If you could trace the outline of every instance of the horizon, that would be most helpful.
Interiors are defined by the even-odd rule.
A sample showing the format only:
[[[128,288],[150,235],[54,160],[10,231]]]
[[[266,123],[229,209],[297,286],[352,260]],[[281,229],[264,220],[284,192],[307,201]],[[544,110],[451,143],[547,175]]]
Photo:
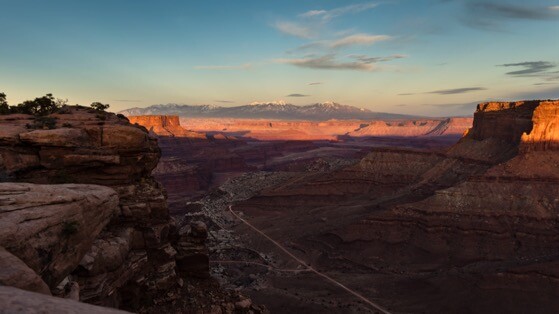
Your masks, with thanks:
[[[537,0],[527,4],[517,0],[495,1],[441,0],[402,1],[286,1],[279,3],[252,1],[237,3],[223,1],[188,3],[172,1],[161,4],[144,1],[77,3],[67,0],[46,2],[36,1],[6,3],[3,8],[5,16],[0,23],[4,49],[0,49],[0,92],[5,92],[11,105],[49,93],[73,103],[88,104],[95,101],[111,104],[111,111],[169,103],[196,105],[210,104],[226,107],[246,105],[259,100],[263,102],[282,101],[296,105],[305,105],[330,101],[378,112],[430,116],[471,115],[476,103],[497,100],[559,99],[559,41],[553,40],[559,27],[559,1]]]

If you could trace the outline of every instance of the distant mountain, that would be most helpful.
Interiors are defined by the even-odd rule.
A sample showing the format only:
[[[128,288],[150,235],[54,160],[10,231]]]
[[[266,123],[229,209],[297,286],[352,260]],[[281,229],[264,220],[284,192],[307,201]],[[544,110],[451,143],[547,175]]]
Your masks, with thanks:
[[[178,115],[182,117],[197,118],[228,118],[261,119],[302,120],[321,120],[338,119],[342,120],[355,119],[369,119],[373,120],[380,119],[403,119],[418,118],[418,116],[378,112],[374,112],[366,109],[330,102],[319,103],[302,106],[298,106],[282,102],[256,102],[248,105],[229,107],[225,107],[213,105],[194,105],[172,104],[162,104],[154,105],[144,108],[132,108],[118,112],[127,116],[152,115]]]

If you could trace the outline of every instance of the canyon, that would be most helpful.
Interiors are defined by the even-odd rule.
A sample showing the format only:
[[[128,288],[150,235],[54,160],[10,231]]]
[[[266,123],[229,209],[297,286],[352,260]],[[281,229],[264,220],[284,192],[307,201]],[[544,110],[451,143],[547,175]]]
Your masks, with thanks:
[[[0,115],[0,252],[1,260],[0,283],[5,286],[0,291],[0,305],[13,307],[37,299],[57,307],[110,313],[109,307],[138,312],[267,313],[299,312],[320,313],[443,313],[552,313],[559,309],[558,243],[559,183],[559,100],[540,101],[492,102],[479,104],[473,117],[330,120],[297,120],[182,117],[177,115],[122,116],[71,105],[48,117],[55,125],[44,125],[44,119],[22,114]],[[75,300],[104,307],[88,308]]]
[[[210,242],[210,261],[215,267],[211,272],[226,286],[238,289],[274,312],[297,311],[320,312],[368,312],[375,309],[359,298],[349,296],[347,291],[309,271],[309,267],[351,289],[388,312],[500,312],[505,313],[552,312],[559,307],[555,297],[559,287],[554,268],[557,262],[557,218],[559,187],[557,177],[559,160],[557,156],[559,101],[527,101],[523,102],[480,104],[473,118],[455,118],[432,120],[360,121],[300,121],[180,118],[181,125],[210,139],[237,143],[233,151],[253,169],[231,176],[210,188],[210,193],[201,198],[185,198],[188,205],[177,214],[205,221],[214,240]],[[266,147],[262,159],[246,159],[244,145]],[[284,144],[298,142],[300,152],[286,151]],[[278,148],[278,156],[268,159],[271,142]],[[276,241],[278,246],[268,240],[263,234]],[[303,148],[318,144],[318,149]],[[334,154],[332,148],[344,148]]]

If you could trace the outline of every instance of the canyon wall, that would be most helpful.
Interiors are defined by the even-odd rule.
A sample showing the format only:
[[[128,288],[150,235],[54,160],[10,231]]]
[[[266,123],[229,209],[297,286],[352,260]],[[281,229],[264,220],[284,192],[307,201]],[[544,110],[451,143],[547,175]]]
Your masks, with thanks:
[[[26,115],[0,115],[0,181],[9,182],[0,184],[1,222],[0,245],[21,260],[40,276],[53,294],[64,295],[69,287],[79,287],[75,293],[81,301],[101,305],[135,310],[177,298],[182,279],[178,275],[176,247],[180,241],[175,223],[168,213],[165,190],[150,174],[157,164],[161,154],[156,138],[148,134],[145,128],[130,124],[127,119],[112,114],[79,107],[63,107],[59,112],[45,117],[37,117]]]
[[[559,291],[559,277],[556,271],[559,253],[559,156],[557,152],[559,101],[524,101],[479,104],[473,126],[458,143],[443,153],[424,152],[405,149],[375,149],[357,164],[340,170],[297,177],[280,185],[266,189],[252,198],[234,205],[235,210],[242,211],[251,222],[269,235],[288,244],[314,267],[328,272],[333,276],[343,273],[346,278],[358,278],[352,286],[372,295],[403,312],[417,312],[427,308],[433,312],[489,312],[497,308],[505,312],[554,312],[559,306],[556,295]]]

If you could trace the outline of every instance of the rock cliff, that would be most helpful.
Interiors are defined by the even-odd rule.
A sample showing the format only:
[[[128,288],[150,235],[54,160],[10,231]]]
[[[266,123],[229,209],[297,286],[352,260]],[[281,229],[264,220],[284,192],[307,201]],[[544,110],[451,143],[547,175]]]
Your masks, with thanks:
[[[147,115],[145,116],[129,116],[128,118],[131,123],[141,125],[145,127],[150,131],[160,136],[170,136],[185,137],[205,139],[206,137],[204,133],[199,133],[191,131],[188,131],[181,126],[178,116],[152,115]]]
[[[73,183],[102,185],[107,187],[80,185],[40,185],[12,183],[3,183],[0,188],[2,192],[2,228],[0,244],[34,270],[55,291],[59,284],[69,281],[79,284],[79,297],[81,301],[108,306],[136,309],[172,295],[180,280],[176,274],[175,250],[172,245],[177,237],[176,225],[169,215],[164,191],[151,175],[160,157],[160,151],[156,138],[150,136],[145,128],[129,124],[127,119],[108,113],[77,107],[64,107],[60,112],[46,117],[15,115],[0,116],[0,180],[41,184]]]

